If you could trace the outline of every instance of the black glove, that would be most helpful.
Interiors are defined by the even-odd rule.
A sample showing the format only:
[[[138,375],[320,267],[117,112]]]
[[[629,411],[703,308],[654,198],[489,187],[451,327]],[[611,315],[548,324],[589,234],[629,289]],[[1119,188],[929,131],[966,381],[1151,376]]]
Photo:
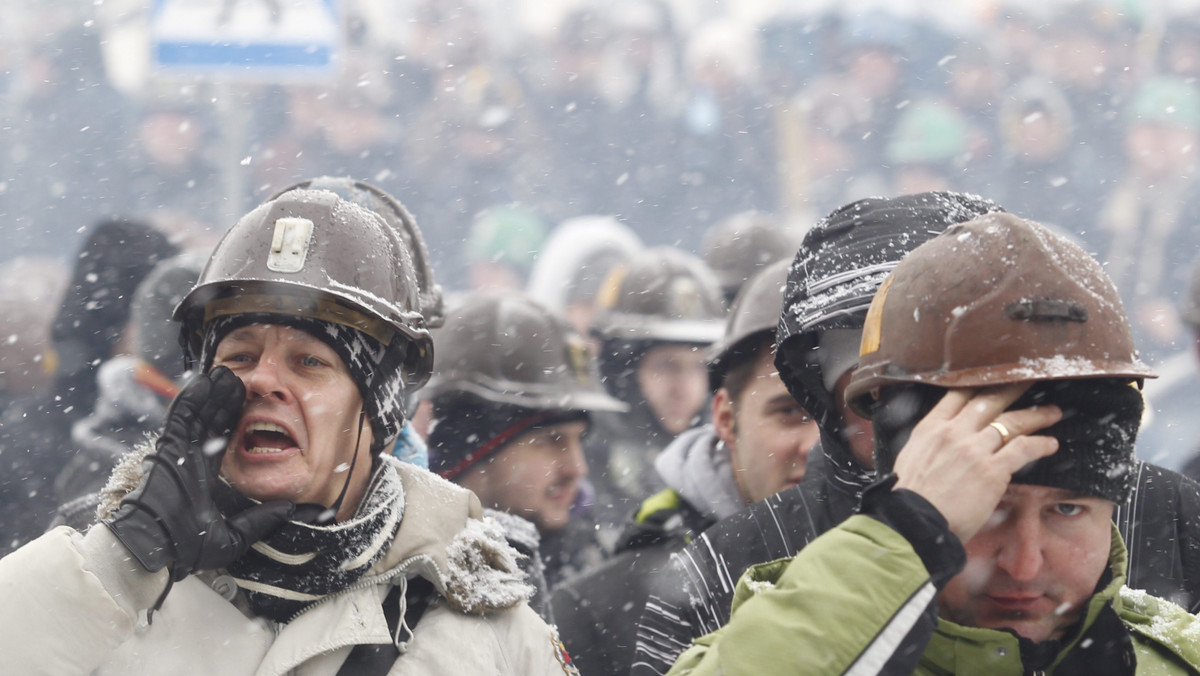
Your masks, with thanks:
[[[218,476],[228,437],[240,418],[246,392],[240,379],[225,367],[217,367],[209,373],[194,376],[177,395],[166,414],[163,431],[154,451],[143,460],[143,475],[139,486],[124,498],[114,515],[104,522],[147,571],[154,572],[171,565],[173,581],[179,581],[194,571],[225,567],[242,556],[252,544],[273,531],[289,519],[295,507],[291,501],[280,500],[254,505],[237,512],[223,515],[218,506],[234,503],[227,494],[235,491]]]

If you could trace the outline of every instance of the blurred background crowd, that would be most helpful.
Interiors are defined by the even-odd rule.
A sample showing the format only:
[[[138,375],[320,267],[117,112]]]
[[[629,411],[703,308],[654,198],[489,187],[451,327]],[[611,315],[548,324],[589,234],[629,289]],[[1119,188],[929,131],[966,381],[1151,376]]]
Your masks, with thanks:
[[[591,236],[603,238],[614,261],[641,247],[670,247],[700,257],[718,275],[733,274],[726,301],[754,267],[792,255],[801,235],[828,211],[861,197],[946,189],[976,193],[1075,237],[1102,261],[1124,296],[1144,357],[1165,376],[1148,387],[1158,425],[1147,429],[1159,463],[1180,468],[1200,435],[1192,406],[1200,397],[1193,357],[1200,310],[1186,311],[1192,263],[1200,249],[1197,149],[1200,126],[1200,10],[1146,0],[1079,2],[711,2],[624,0],[525,3],[518,0],[346,0],[337,4],[342,30],[337,67],[325,78],[228,80],[157,73],[148,55],[149,27],[161,2],[25,0],[4,3],[0,16],[0,381],[10,419],[28,420],[62,373],[93,373],[102,360],[137,348],[125,327],[134,290],[156,262],[181,251],[205,251],[239,214],[300,179],[323,175],[361,178],[397,196],[418,219],[439,282],[451,298],[474,289],[523,289],[566,315],[586,334],[601,277],[570,279]],[[94,412],[95,384],[75,387],[81,414]],[[147,227],[155,237],[121,234]]]

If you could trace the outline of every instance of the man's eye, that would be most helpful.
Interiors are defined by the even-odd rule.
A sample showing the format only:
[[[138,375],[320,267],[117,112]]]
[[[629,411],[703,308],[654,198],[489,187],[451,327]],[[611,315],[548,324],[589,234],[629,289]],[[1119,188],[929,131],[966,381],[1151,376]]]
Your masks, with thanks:
[[[791,406],[778,409],[778,415],[786,419],[791,423],[795,425],[801,425],[809,423],[813,420],[809,415],[806,410],[798,406]]]
[[[321,366],[325,363],[318,358],[311,355],[307,355],[302,358],[301,362],[303,366],[313,368]]]
[[[1055,510],[1060,514],[1064,516],[1075,516],[1080,514],[1084,511],[1084,507],[1081,505],[1069,503],[1059,503],[1055,505]]]

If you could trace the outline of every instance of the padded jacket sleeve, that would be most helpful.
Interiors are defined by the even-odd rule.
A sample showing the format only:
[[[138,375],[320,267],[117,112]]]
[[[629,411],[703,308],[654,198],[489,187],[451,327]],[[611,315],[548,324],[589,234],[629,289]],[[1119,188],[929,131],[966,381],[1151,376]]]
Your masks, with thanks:
[[[0,649],[7,673],[57,675],[88,674],[104,663],[112,652],[132,636],[140,611],[150,607],[166,586],[168,572],[147,573],[106,528],[93,528],[84,536],[66,527],[58,527],[0,560],[0,623]]]
[[[677,662],[670,674],[847,674],[856,676],[882,674],[912,674],[936,626],[936,597],[941,587],[963,567],[966,558],[960,542],[950,533],[942,516],[921,496],[883,484],[864,494],[862,512],[808,544],[796,557],[754,567],[739,581],[731,620],[723,629],[700,639]]]

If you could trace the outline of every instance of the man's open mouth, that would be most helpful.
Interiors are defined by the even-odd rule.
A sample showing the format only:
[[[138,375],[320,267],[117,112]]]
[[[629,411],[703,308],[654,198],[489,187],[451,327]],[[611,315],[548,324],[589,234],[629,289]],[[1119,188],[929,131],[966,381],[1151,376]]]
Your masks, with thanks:
[[[247,453],[256,454],[277,452],[298,446],[297,442],[290,436],[285,428],[277,424],[268,422],[253,422],[246,426],[243,437],[243,447]]]

